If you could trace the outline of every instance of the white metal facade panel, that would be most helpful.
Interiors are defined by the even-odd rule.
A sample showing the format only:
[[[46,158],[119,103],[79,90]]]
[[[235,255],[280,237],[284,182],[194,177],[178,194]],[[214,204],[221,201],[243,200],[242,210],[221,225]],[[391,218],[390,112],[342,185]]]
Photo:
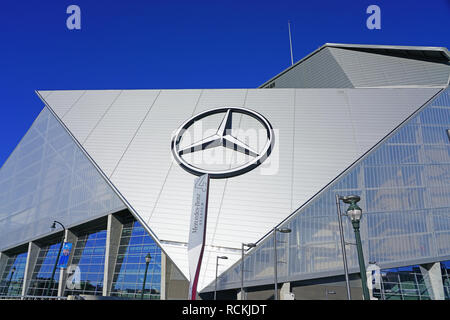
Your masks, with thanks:
[[[351,88],[353,85],[348,78],[340,65],[336,61],[331,53],[329,48],[324,48],[306,59],[297,66],[291,69],[273,81],[272,83],[275,83],[275,88]]]
[[[355,128],[355,134],[358,155],[368,150],[366,146],[375,145],[380,139],[378,138],[388,134],[390,130],[399,124],[402,119],[403,113],[407,106],[414,106],[419,101],[428,96],[429,89],[419,88],[415,88],[417,89],[404,91],[403,90],[389,89],[384,90],[383,96],[379,95],[377,89],[361,89],[347,92],[353,128]],[[378,132],[378,136],[374,136],[373,132]],[[381,122],[384,124],[383,128],[379,126]],[[439,89],[435,89],[436,94]]]
[[[351,119],[347,92],[354,90],[318,89],[296,90],[295,141],[293,181],[292,209],[294,210],[300,206],[354,161],[358,157],[354,125]],[[373,136],[378,136],[376,130]]]
[[[117,167],[110,177],[112,183],[158,238],[164,249],[187,278],[188,273],[186,244],[188,233],[194,176],[186,172],[172,160],[170,146],[172,132],[187,119],[201,111],[220,106],[243,106],[261,113],[270,121],[277,131],[275,150],[269,159],[273,160],[279,152],[279,169],[274,175],[261,175],[262,166],[239,177],[211,181],[210,205],[209,209],[207,238],[200,290],[214,278],[216,252],[223,252],[230,257],[225,263],[230,265],[238,259],[242,242],[255,242],[338,175],[436,93],[438,89],[364,89],[244,89],[228,90],[154,90],[159,94],[134,136],[129,133],[136,129],[126,131],[131,138],[124,152],[123,145],[108,156],[119,160]],[[112,115],[119,112],[119,106],[106,107],[107,102],[99,105],[100,111],[90,111],[98,116],[91,137],[106,137],[102,127],[106,131],[127,120]],[[88,127],[95,121],[88,120],[88,125],[82,123],[82,118],[88,115],[80,100],[71,111],[71,116],[62,120],[79,141],[84,141]],[[377,126],[371,126],[370,137],[361,135],[365,126],[370,126],[370,119],[360,121],[361,117],[378,120]],[[94,161],[105,157],[100,148],[90,153]],[[104,97],[105,91],[90,91],[89,95],[93,100],[96,93]],[[121,95],[129,95],[131,106],[133,91],[124,90]],[[377,108],[373,100],[393,108]],[[371,107],[364,107],[364,99],[371,100]],[[139,122],[133,115],[130,119],[134,126]],[[119,103],[128,109],[126,100]],[[148,104],[152,102],[153,96],[149,94]],[[83,147],[89,145],[89,137]],[[387,114],[390,120],[384,121]],[[242,125],[247,123],[243,118]]]
[[[168,91],[162,90],[143,123],[111,177],[112,182],[133,207],[151,227],[154,232],[161,231],[160,239],[168,239],[164,235],[165,228],[157,223],[152,223],[153,212],[165,184],[170,169],[173,165],[170,150],[170,140],[172,133],[184,120],[192,115],[202,90],[184,90]],[[193,177],[183,171],[186,179],[193,183]],[[169,230],[175,219],[171,219],[167,221]],[[175,233],[175,237],[180,233],[170,230],[170,234]],[[158,220],[158,213],[154,218]],[[171,202],[176,206],[175,201]]]
[[[259,112],[269,120],[275,130],[275,143],[274,150],[268,160],[273,160],[274,174],[268,175],[262,175],[263,171],[261,167],[267,168],[267,162],[258,168],[243,175],[228,179],[224,196],[216,233],[213,240],[213,245],[234,248],[239,248],[242,242],[253,242],[261,237],[291,212],[291,192],[292,154],[293,143],[292,139],[295,89],[280,89],[274,90],[260,89],[248,90],[245,107]],[[244,118],[240,124],[244,127],[248,118]]]
[[[348,49],[336,48],[329,48],[332,54],[354,86],[356,87],[390,86],[413,85],[418,85],[439,86],[447,85],[450,72],[450,65],[442,63],[407,58],[388,55],[371,53]]]
[[[61,119],[62,119],[68,128],[76,138],[82,145],[104,115],[107,110],[118,97],[122,91],[118,90],[102,90],[100,91],[86,91],[64,115]]]
[[[83,146],[86,150],[102,169],[105,174],[109,177],[113,172],[126,149],[155,100],[160,91],[152,90],[132,90],[123,92],[112,105],[91,133]]]
[[[63,90],[61,91],[38,91],[39,95],[44,98],[47,103],[54,106],[54,110],[57,115],[61,120],[65,115],[73,106],[85,93],[87,91],[81,90],[72,91],[68,90]]]

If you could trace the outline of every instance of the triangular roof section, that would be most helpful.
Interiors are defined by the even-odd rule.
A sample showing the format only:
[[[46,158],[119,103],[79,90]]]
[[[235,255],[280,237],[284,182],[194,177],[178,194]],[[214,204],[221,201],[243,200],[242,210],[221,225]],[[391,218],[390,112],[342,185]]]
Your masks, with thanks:
[[[293,232],[283,235],[278,233],[278,260],[283,262],[278,268],[278,281],[282,283],[342,275],[343,271],[341,249],[336,238],[339,232],[336,214],[336,195],[356,194],[362,196],[358,205],[363,208],[365,217],[361,221],[361,235],[366,261],[375,261],[382,269],[448,260],[450,248],[444,225],[449,225],[450,215],[448,208],[448,192],[450,184],[447,153],[448,139],[445,129],[450,120],[450,86],[437,93],[434,99],[421,108],[350,167],[285,220],[276,228],[290,228]],[[239,287],[241,279],[241,268],[245,270],[245,288],[273,284],[274,267],[274,231],[256,243],[256,247],[247,252],[243,263],[239,260],[215,281],[203,289],[203,292],[212,292],[217,284],[217,290],[225,290]],[[350,274],[359,272],[358,258],[356,249],[348,248],[346,257]],[[417,172],[421,178],[420,189],[431,191],[422,193],[416,189],[412,193],[411,184]],[[351,224],[344,221],[343,230],[346,239],[352,239],[354,233]],[[432,220],[436,220],[436,224],[428,224]]]
[[[206,246],[199,286],[199,291],[214,279],[217,255],[227,255],[229,259],[223,261],[220,272],[225,270],[240,258],[241,243],[256,242],[369,150],[407,118],[440,91],[436,88],[397,89],[270,89],[140,90],[41,91],[37,92],[44,103],[49,107],[130,210],[154,236],[163,249],[188,279],[187,246],[194,176],[185,171],[172,159],[170,145],[172,134],[185,120],[196,114],[215,107],[238,106],[249,108],[261,113],[270,121],[276,131],[275,149],[268,161],[269,168],[263,166],[243,175],[227,179],[211,180]],[[275,169],[269,174],[262,174],[262,169]]]
[[[443,87],[449,84],[450,70],[450,52],[444,47],[408,46],[347,44],[327,43],[261,85],[260,88],[295,88],[310,87],[323,88],[368,87],[435,86]]]

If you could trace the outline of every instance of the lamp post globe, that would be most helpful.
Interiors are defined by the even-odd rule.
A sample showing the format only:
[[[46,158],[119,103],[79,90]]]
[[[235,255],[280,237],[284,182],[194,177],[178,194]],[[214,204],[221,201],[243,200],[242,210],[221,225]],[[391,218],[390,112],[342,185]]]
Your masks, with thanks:
[[[290,233],[292,230],[289,228],[278,228],[275,230],[281,233]]]
[[[343,202],[349,204],[349,206],[346,212],[347,215],[353,224],[353,222],[358,222],[361,220],[362,214],[362,209],[356,203],[360,201],[360,197],[355,195],[351,195],[351,196],[344,197]]]
[[[278,284],[277,267],[278,263],[277,246],[277,239],[276,241],[277,232],[284,233],[290,233],[293,231],[289,228],[279,228],[275,227],[273,230],[273,236],[274,256],[274,300],[278,300]]]
[[[218,299],[217,298],[217,288],[218,272],[218,261],[219,259],[223,259],[225,260],[229,258],[226,256],[216,256],[216,266],[215,283],[214,296],[214,300]]]

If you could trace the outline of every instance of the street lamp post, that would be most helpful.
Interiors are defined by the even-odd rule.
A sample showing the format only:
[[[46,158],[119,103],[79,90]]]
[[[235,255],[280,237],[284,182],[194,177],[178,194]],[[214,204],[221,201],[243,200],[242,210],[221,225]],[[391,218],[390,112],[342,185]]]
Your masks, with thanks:
[[[55,229],[56,227],[56,223],[58,223],[63,229],[63,234],[60,246],[58,253],[53,269],[51,277],[49,282],[49,286],[47,288],[46,292],[46,296],[50,295],[49,294],[50,286],[51,288],[54,276],[59,259],[61,251],[63,246],[65,235],[66,228],[65,228],[63,224],[55,220],[51,226],[51,229]]]
[[[216,265],[215,282],[214,299],[215,301],[217,298],[217,288],[218,272],[218,260],[221,259],[228,259],[228,257],[226,256],[216,256]]]
[[[351,300],[351,294],[349,282],[349,277],[347,261],[345,242],[344,238],[342,220],[342,215],[340,207],[340,200],[343,200],[343,197],[340,197],[337,193],[336,195],[336,202],[338,218],[339,226],[340,237],[341,247],[343,259],[345,278],[346,283],[347,295],[348,300]]]
[[[241,300],[245,300],[246,299],[244,289],[244,258],[245,254],[244,251],[244,247],[248,247],[249,249],[257,246],[253,243],[246,243],[248,244],[242,243],[241,254],[242,252],[241,263]]]
[[[367,279],[363,254],[363,251],[360,234],[360,222],[362,215],[362,209],[356,203],[360,201],[360,197],[355,195],[351,195],[343,198],[344,203],[349,204],[346,214],[349,218],[352,224],[355,234],[359,265],[360,269],[360,277],[361,277],[364,300],[370,300],[369,292],[367,286]]]
[[[8,284],[6,288],[6,296],[8,296],[10,284],[11,284],[12,278],[16,270],[16,269],[15,265],[11,270],[11,274],[9,279]]]
[[[141,295],[141,299],[142,301],[144,297],[144,293],[146,281],[148,268],[149,264],[151,260],[151,256],[150,253],[148,253],[145,258],[146,265],[144,278],[143,283]]]
[[[274,300],[278,300],[278,288],[277,269],[278,260],[277,255],[277,242],[276,238],[277,232],[284,233],[290,233],[292,229],[286,228],[279,228],[275,227],[273,230],[274,248]]]

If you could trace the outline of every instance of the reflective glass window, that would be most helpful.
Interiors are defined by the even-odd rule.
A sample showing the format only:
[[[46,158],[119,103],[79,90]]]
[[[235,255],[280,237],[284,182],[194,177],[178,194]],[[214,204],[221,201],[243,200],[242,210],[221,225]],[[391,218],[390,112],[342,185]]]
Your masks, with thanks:
[[[5,296],[18,296],[22,294],[22,287],[27,257],[27,252],[23,252],[25,253],[16,254],[9,256],[6,262],[6,265],[2,275],[1,274],[0,289],[0,295]]]
[[[59,277],[59,273],[60,269],[56,268],[54,276],[51,281],[51,275],[57,258],[58,252],[60,248],[60,243],[53,243],[40,248],[39,253],[35,267],[33,272],[32,277],[28,291],[28,295],[37,296],[57,296],[58,290]]]
[[[335,194],[343,196],[354,194],[361,196],[359,204],[363,211],[360,230],[365,260],[390,265],[408,264],[413,265],[419,260],[440,261],[440,257],[450,257],[450,144],[445,130],[450,125],[450,89],[447,88],[437,97],[345,173],[328,186],[311,201],[304,205],[280,226],[292,229],[277,249],[288,248],[283,259],[287,264],[280,264],[279,273],[286,272],[287,279],[312,278],[319,272],[343,272],[343,265]],[[388,270],[383,284],[389,299],[429,299],[420,271],[415,268],[411,270]],[[272,282],[274,260],[272,235],[268,234],[248,256],[243,269],[247,271],[245,278],[247,286]],[[237,264],[218,279],[218,287],[239,287],[241,264]],[[344,216],[343,221],[344,237],[347,242],[355,242],[355,236],[351,223]],[[347,246],[347,261],[350,268],[359,268],[355,246]],[[348,205],[341,203],[341,209],[344,213]]]
[[[68,275],[75,278],[69,288],[65,288],[65,295],[78,295],[82,294],[87,295],[102,295],[103,289],[104,266],[106,245],[106,230],[100,230],[79,236],[76,243],[71,265],[74,275]],[[75,271],[78,274],[75,276]]]
[[[119,296],[132,299],[140,299],[143,292],[143,299],[160,299],[161,283],[161,250],[151,237],[147,233],[143,227],[136,220],[125,224],[122,231],[115,269],[111,292],[112,296]],[[151,257],[150,262],[147,266],[145,259],[148,253]],[[144,291],[142,291],[144,284],[145,277],[145,286]]]

